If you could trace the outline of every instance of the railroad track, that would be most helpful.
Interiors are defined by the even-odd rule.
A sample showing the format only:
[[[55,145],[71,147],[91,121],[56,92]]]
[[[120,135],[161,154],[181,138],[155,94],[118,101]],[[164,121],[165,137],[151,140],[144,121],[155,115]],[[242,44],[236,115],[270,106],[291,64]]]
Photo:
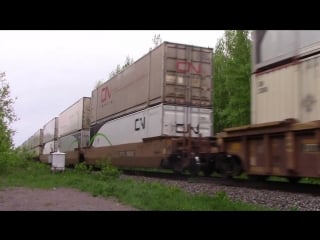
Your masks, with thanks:
[[[140,170],[135,170],[123,169],[122,172],[126,175],[147,177],[154,178],[166,179],[171,180],[186,181],[190,183],[206,183],[231,187],[235,187],[253,189],[261,189],[266,190],[287,192],[291,193],[304,194],[308,194],[312,196],[320,196],[320,185],[316,184],[294,183],[275,181],[261,181],[246,179],[225,178],[217,177],[208,177],[200,176],[194,177],[188,174],[177,174],[173,173],[159,172]]]

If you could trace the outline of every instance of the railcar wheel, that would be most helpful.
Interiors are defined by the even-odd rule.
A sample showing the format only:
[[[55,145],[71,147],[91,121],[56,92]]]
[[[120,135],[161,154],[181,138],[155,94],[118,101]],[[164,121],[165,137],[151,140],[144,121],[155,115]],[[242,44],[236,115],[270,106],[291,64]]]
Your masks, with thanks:
[[[232,159],[231,158],[232,164],[232,174],[233,178],[234,176],[238,176],[243,172],[243,168],[242,167],[240,158],[237,156],[233,156],[231,157]]]
[[[217,170],[223,177],[228,178],[240,175],[242,172],[242,168],[240,159],[236,156],[232,155],[222,155],[218,157],[216,161],[216,168]]]
[[[189,162],[191,162],[189,167],[188,169],[191,175],[194,176],[198,176],[199,172],[200,172],[200,168],[198,164],[195,159],[193,159]]]
[[[173,163],[172,170],[173,170],[175,174],[181,175],[183,172],[183,170],[181,162],[177,161]]]

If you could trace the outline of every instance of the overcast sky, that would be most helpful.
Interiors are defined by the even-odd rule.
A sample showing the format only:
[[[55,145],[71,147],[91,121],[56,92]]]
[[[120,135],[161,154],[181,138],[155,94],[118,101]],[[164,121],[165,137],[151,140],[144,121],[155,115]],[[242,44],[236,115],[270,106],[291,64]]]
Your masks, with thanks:
[[[135,61],[148,52],[153,45],[152,39],[155,34],[160,34],[162,40],[185,44],[214,48],[217,40],[223,36],[224,31],[217,30],[203,31],[182,31],[178,30],[162,31],[153,31],[149,30],[139,31],[105,31],[71,31],[67,30],[61,31],[2,31],[0,33],[0,72],[6,71],[6,77],[11,89],[11,98],[18,97],[14,109],[20,120],[13,124],[13,129],[17,131],[13,138],[15,146],[19,146],[39,129],[43,127],[46,123],[84,96],[91,97],[91,92],[98,80],[106,81],[111,71],[115,70],[117,64],[123,65],[128,54]]]

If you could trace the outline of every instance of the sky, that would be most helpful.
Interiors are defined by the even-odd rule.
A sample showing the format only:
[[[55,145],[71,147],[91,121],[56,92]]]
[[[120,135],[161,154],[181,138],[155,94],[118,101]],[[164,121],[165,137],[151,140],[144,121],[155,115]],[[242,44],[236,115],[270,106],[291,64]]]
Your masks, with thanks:
[[[98,30],[79,31],[71,30],[40,30],[34,31],[26,30],[13,31],[0,30],[0,72],[5,72],[11,91],[10,96],[17,99],[13,106],[19,120],[11,126],[16,132],[12,139],[16,148],[51,120],[82,97],[91,97],[91,92],[99,80],[108,81],[109,73],[116,69],[117,64],[123,65],[127,56],[132,57],[136,61],[148,52],[154,45],[152,40],[155,34],[160,34],[162,41],[166,41],[197,46],[214,48],[218,39],[224,35],[223,30],[145,30]]]

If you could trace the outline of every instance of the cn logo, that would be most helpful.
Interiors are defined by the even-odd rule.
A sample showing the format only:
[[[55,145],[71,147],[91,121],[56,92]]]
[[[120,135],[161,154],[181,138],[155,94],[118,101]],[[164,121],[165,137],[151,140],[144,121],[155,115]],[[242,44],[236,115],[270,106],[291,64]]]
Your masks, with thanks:
[[[177,61],[176,64],[176,71],[179,72],[183,73],[187,73],[187,72],[200,74],[201,70],[201,65],[196,66],[196,64],[190,62],[182,61]]]
[[[111,99],[111,94],[109,89],[107,85],[106,87],[103,87],[101,91],[101,103],[108,103]]]
[[[145,117],[141,118],[139,118],[135,119],[135,131],[138,131],[142,129],[145,129]]]

